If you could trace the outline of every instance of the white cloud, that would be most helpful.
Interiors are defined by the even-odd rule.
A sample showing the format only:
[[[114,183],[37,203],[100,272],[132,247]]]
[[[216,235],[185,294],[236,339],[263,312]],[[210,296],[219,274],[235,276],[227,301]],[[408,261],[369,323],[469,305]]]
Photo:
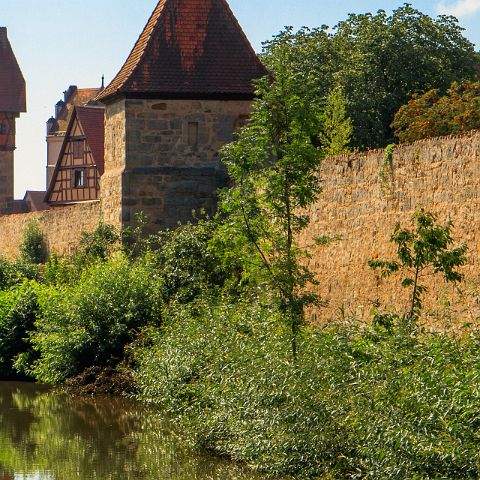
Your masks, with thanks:
[[[457,0],[455,3],[447,5],[441,3],[437,5],[437,11],[442,14],[451,15],[458,17],[463,17],[467,15],[476,13],[476,12],[480,11],[480,0]]]

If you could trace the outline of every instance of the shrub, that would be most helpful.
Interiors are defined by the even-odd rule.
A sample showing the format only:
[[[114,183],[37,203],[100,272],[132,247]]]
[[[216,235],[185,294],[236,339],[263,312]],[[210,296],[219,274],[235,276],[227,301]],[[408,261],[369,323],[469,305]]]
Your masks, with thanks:
[[[138,371],[136,375],[144,399],[160,404],[181,421],[192,432],[198,445],[272,473],[289,475],[295,478],[316,479],[324,475],[347,479],[374,478],[477,478],[480,474],[480,455],[477,435],[480,418],[476,406],[480,400],[477,366],[480,352],[480,342],[474,335],[462,341],[442,334],[407,339],[393,330],[390,334],[382,329],[358,331],[335,326],[319,330],[307,329],[302,336],[297,365],[290,360],[288,334],[278,327],[278,313],[268,307],[268,298],[250,298],[240,302],[204,300],[170,310],[164,328],[150,332],[146,346],[137,349]]]
[[[26,282],[21,285],[9,290],[0,291],[0,377],[12,378],[18,376],[18,372],[14,365],[19,355],[26,359],[32,360],[34,357],[32,346],[28,338],[28,334],[34,330],[34,324],[38,311],[36,284],[32,282]]]
[[[21,260],[27,263],[40,264],[45,262],[47,255],[46,247],[44,237],[38,223],[34,221],[30,221],[27,225],[25,229],[22,242],[20,245]]]
[[[411,142],[425,138],[453,134],[480,128],[480,82],[469,83],[465,82],[453,82],[446,95],[441,96],[438,90],[434,89],[429,91],[422,95],[416,95],[404,106],[399,109],[392,124],[396,137],[402,142]]]
[[[49,286],[39,292],[40,317],[37,322],[37,330],[32,336],[32,343],[40,355],[40,359],[30,366],[31,373],[40,381],[56,383],[75,375],[92,366],[114,367],[125,358],[125,348],[137,335],[144,325],[158,325],[160,321],[161,303],[160,299],[161,283],[157,274],[155,262],[149,255],[132,263],[121,253],[104,263],[99,263],[84,270],[79,281],[71,285]]]
[[[92,232],[82,232],[80,243],[81,251],[78,255],[80,261],[84,262],[88,260],[92,261],[99,260],[106,260],[115,250],[119,243],[120,236],[114,226],[100,222],[97,228]]]
[[[225,265],[226,249],[231,248],[216,238],[216,230],[217,224],[215,220],[201,220],[198,225],[188,224],[182,225],[174,230],[161,232],[155,237],[151,237],[151,246],[155,248],[159,264],[160,273],[163,277],[164,297],[166,302],[175,300],[184,303],[188,302],[207,291],[218,291],[225,287],[234,288],[239,281],[238,271],[240,267],[238,261],[236,262],[232,259]]]
[[[39,266],[28,262],[25,262],[20,259],[15,262],[11,262],[1,257],[0,258],[0,290],[6,289],[13,286],[22,284],[26,279],[33,280],[40,280],[41,276],[40,273]]]

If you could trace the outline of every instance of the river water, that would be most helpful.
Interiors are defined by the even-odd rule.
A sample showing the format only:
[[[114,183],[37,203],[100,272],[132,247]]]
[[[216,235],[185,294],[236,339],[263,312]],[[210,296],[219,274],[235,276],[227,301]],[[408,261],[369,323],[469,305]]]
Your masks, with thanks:
[[[193,452],[187,448],[179,433],[153,409],[138,403],[119,398],[80,398],[52,391],[46,387],[26,383],[0,382],[0,480],[127,480],[131,479],[160,480],[258,480],[262,478],[232,463]]]

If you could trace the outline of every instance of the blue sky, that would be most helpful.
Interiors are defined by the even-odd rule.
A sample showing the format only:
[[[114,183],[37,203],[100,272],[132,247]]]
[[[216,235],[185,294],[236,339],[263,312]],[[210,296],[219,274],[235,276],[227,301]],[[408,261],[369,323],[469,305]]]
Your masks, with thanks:
[[[120,68],[157,3],[157,0],[65,0],[15,0],[11,2],[2,1],[0,15],[0,26],[8,26],[9,37],[27,82],[28,112],[18,121],[15,192],[17,198],[22,197],[25,190],[44,190],[46,153],[45,138],[45,123],[53,113],[54,104],[59,100],[68,86],[91,87],[100,85],[102,73],[108,83]],[[324,24],[332,26],[352,12],[357,13],[374,12],[381,8],[389,11],[399,6],[403,2],[368,0],[229,0],[231,7],[256,50],[260,51],[262,42],[278,32],[286,25],[315,27]],[[420,10],[433,16],[442,13],[455,14],[466,29],[466,36],[480,46],[480,32],[477,26],[480,19],[480,0],[420,0],[411,3]]]

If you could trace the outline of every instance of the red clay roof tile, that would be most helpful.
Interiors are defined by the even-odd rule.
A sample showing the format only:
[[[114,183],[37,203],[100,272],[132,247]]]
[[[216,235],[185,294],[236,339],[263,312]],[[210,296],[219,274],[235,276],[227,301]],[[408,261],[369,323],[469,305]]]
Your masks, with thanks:
[[[101,176],[104,172],[104,142],[105,138],[104,131],[104,117],[105,111],[103,107],[81,107],[77,106],[75,109],[77,117],[85,134],[86,140],[90,148],[97,167],[97,170]]]
[[[9,112],[26,112],[26,88],[24,79],[7,36],[7,29],[4,27],[0,27],[0,111]]]
[[[119,94],[143,94],[187,96],[233,96],[253,97],[254,91],[251,81],[267,74],[233,14],[226,0],[161,0],[154,11],[123,67],[111,83],[97,98],[104,101]]]

